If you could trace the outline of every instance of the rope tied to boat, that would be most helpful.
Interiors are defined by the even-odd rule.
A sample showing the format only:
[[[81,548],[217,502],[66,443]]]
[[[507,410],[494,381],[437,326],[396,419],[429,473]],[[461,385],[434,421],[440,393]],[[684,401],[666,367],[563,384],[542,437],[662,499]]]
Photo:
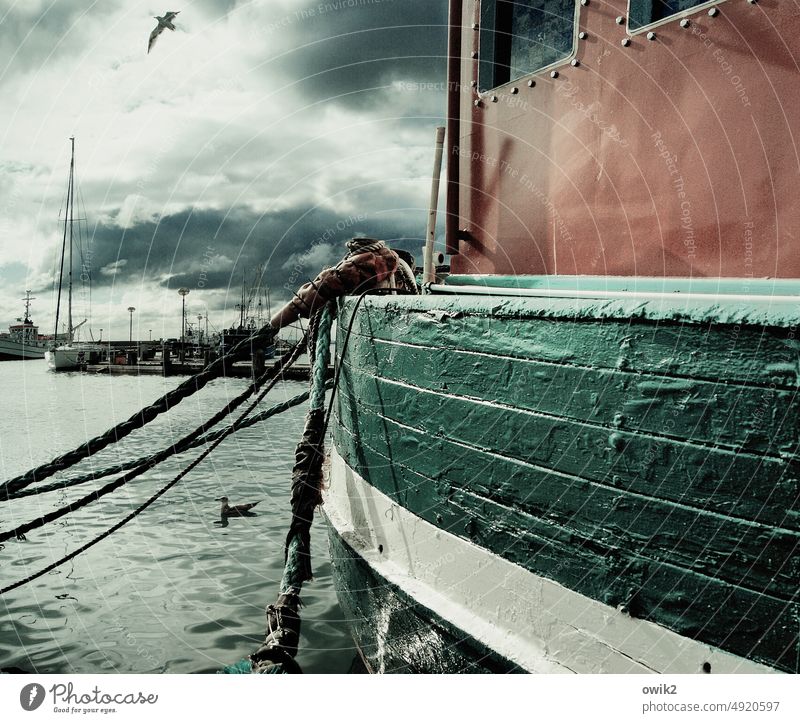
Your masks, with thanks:
[[[178,442],[168,448],[174,454],[179,454],[190,449],[205,446],[216,440],[229,434],[254,425],[301,404],[307,401],[311,392],[307,390],[243,420],[236,420],[231,424],[231,428],[226,427],[210,432],[192,441],[186,442]],[[7,499],[11,500],[38,495],[65,489],[89,482],[99,480],[114,474],[138,467],[152,460],[153,455],[149,455],[136,459],[127,461],[70,478],[8,494]],[[332,388],[333,381],[329,379],[326,383],[326,388]],[[209,427],[206,421],[203,427]]]
[[[151,404],[143,408],[123,422],[70,451],[21,475],[0,484],[0,500],[10,499],[10,495],[34,483],[47,478],[58,472],[73,466],[87,457],[92,456],[106,447],[121,440],[204,387],[212,380],[223,374],[229,365],[239,360],[252,349],[270,344],[279,330],[268,324],[241,341],[228,353],[206,366],[202,371],[186,380]]]
[[[311,580],[310,531],[315,509],[321,502],[325,435],[333,404],[325,408],[332,325],[336,310],[335,299],[361,291],[355,309],[372,289],[394,292],[416,293],[416,284],[406,264],[380,240],[356,238],[348,244],[348,253],[337,266],[322,271],[316,279],[304,285],[267,325],[235,346],[233,350],[127,420],[65,455],[0,485],[0,499],[11,500],[29,485],[73,465],[148,423],[156,416],[204,386],[248,349],[274,338],[279,329],[302,317],[310,318],[309,330],[305,336],[312,364],[309,404],[303,435],[296,449],[291,492],[292,519],[285,545],[285,566],[276,603],[267,607],[267,634],[262,647],[247,659],[223,670],[229,673],[301,672],[295,660],[300,636],[300,592],[305,581]],[[67,505],[9,531],[0,532],[0,542],[42,526],[99,499],[156,466],[172,454],[209,442],[205,450],[163,487],[112,527],[48,566],[0,590],[0,596],[38,578],[105,539],[140,514],[188,474],[230,434],[251,422],[249,415],[298,356],[302,342],[288,352],[246,390],[199,427],[174,444],[149,457],[114,467],[115,471],[130,469],[127,474]],[[263,385],[267,386],[244,412],[224,430],[208,431]],[[84,476],[46,487],[47,491],[80,483],[97,475]],[[345,337],[345,348],[352,329],[352,318]],[[341,367],[333,383],[334,395]]]
[[[310,531],[316,507],[322,503],[321,493],[323,474],[325,423],[325,402],[327,375],[330,358],[331,329],[335,310],[330,301],[323,309],[314,325],[315,339],[309,338],[309,349],[313,350],[309,402],[302,438],[296,447],[291,490],[292,519],[285,543],[285,563],[277,601],[266,608],[266,637],[259,649],[249,657],[249,668],[241,663],[224,669],[228,673],[254,672],[259,674],[280,672],[296,673],[301,671],[295,659],[298,649],[301,626],[299,610],[302,604],[300,597],[303,583],[312,579],[310,548]]]
[[[144,459],[139,465],[120,477],[107,483],[103,486],[63,506],[7,531],[0,531],[0,543],[23,535],[46,524],[78,510],[125,485],[149,471],[157,465],[175,454],[180,450],[188,449],[203,433],[207,432],[239,406],[265,383],[266,387],[256,400],[256,405],[282,378],[282,373],[290,367],[300,355],[302,348],[302,342],[291,349],[258,379],[248,386],[245,390],[209,419],[177,442]],[[181,472],[177,479],[180,479],[215,448],[222,439],[236,430],[235,422],[224,434],[217,437],[198,459]],[[250,407],[238,421],[240,425],[254,407]]]
[[[312,579],[310,547],[310,531],[316,507],[322,503],[323,464],[325,456],[324,440],[333,405],[333,397],[326,413],[325,403],[326,379],[330,356],[331,330],[336,311],[335,299],[360,292],[355,309],[370,291],[417,293],[414,275],[403,261],[381,241],[370,239],[354,239],[347,244],[348,254],[337,266],[322,271],[315,280],[303,286],[283,311],[290,317],[324,305],[319,316],[313,318],[309,326],[309,357],[313,360],[309,405],[302,437],[296,448],[292,479],[292,519],[285,543],[285,564],[277,601],[266,608],[267,625],[264,643],[247,659],[226,667],[221,672],[231,674],[254,673],[295,673],[301,671],[295,659],[298,648],[301,627],[300,608],[302,604],[300,597],[303,583]],[[340,364],[331,390],[334,396],[341,369]],[[352,332],[352,318],[345,336],[345,348]],[[303,303],[298,306],[295,299],[300,299]]]
[[[381,240],[369,238],[356,237],[345,243],[349,253],[345,258],[362,253],[377,251],[386,247],[386,243]]]
[[[68,553],[59,559],[25,578],[0,589],[0,596],[39,578],[97,544],[118,530],[140,514],[179,482],[216,448],[229,435],[245,420],[281,378],[281,373],[290,367],[299,355],[299,351],[307,337],[287,352],[278,362],[234,401],[238,407],[257,387],[269,380],[264,389],[236,420],[230,425],[191,462],[176,476],[138,507],[112,526],[80,547]],[[155,465],[155,463],[143,465],[101,489],[64,508],[37,520],[33,526],[39,526],[93,500],[106,493],[111,486],[117,487],[131,475],[135,476]],[[19,537],[30,526],[23,526],[11,532]],[[212,418],[227,416],[227,407]],[[5,533],[0,539],[9,539],[9,533]]]

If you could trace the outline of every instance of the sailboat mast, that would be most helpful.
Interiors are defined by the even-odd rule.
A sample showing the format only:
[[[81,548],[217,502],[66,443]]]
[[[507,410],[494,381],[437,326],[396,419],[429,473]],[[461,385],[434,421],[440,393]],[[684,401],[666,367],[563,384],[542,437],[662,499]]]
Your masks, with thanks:
[[[245,273],[243,270],[243,276],[241,297],[240,320],[240,328],[244,328],[245,324]]]
[[[74,138],[71,138],[72,144],[72,158],[70,166],[64,222],[64,227],[60,265],[55,323],[53,342],[54,346],[58,346],[58,338],[60,314],[61,297],[63,282],[63,276],[66,246],[69,221],[69,209],[73,177],[74,149]]]
[[[71,156],[70,171],[69,194],[68,207],[69,205],[69,257],[68,280],[68,344],[73,342],[72,296],[73,255],[73,236],[74,214],[74,149],[75,139],[71,136]]]

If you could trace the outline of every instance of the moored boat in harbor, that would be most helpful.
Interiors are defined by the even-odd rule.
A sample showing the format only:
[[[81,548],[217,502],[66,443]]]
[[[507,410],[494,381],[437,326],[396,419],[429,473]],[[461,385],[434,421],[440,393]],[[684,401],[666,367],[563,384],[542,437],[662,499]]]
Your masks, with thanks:
[[[40,338],[38,326],[32,321],[30,311],[31,301],[35,298],[30,296],[30,290],[28,290],[24,299],[25,305],[24,317],[18,319],[19,324],[12,324],[9,328],[9,333],[0,335],[0,361],[11,360],[19,360],[40,359],[44,357],[46,349],[46,341]]]
[[[800,477],[798,410],[800,291],[800,204],[793,190],[799,161],[791,133],[800,121],[800,99],[795,92],[798,17],[787,5],[717,2],[650,3],[616,0],[603,4],[562,0],[533,4],[482,0],[451,0],[448,82],[447,248],[453,273],[418,296],[351,297],[340,302],[337,352],[341,373],[333,425],[334,447],[325,501],[339,594],[364,660],[374,671],[687,672],[798,672]]]
[[[71,137],[71,156],[62,248],[60,258],[57,308],[55,324],[54,340],[59,338],[58,329],[61,304],[61,293],[64,280],[66,263],[67,309],[67,327],[65,343],[49,349],[45,354],[49,368],[54,371],[70,371],[82,369],[88,364],[97,363],[105,350],[101,345],[93,342],[80,342],[75,334],[87,321],[87,318],[73,326],[73,254],[75,242],[74,234],[75,158],[75,138]]]

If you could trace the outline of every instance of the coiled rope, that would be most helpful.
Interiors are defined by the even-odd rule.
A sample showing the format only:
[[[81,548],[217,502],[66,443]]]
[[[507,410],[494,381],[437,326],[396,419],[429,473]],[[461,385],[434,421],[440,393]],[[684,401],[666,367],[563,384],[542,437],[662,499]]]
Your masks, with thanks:
[[[146,501],[128,515],[93,539],[42,569],[17,582],[0,589],[0,596],[35,580],[81,554],[118,530],[149,507],[154,502],[179,482],[222,443],[223,439],[234,432],[236,424],[245,419],[279,380],[281,372],[290,367],[301,354],[305,338],[280,359],[280,361],[261,377],[271,376],[271,381],[235,422],[231,425],[215,440],[190,464]],[[133,471],[140,474],[155,465],[149,464]],[[77,502],[67,507],[67,512],[72,511]],[[82,499],[96,499],[95,493]]]
[[[268,323],[247,339],[240,341],[229,353],[209,364],[199,373],[191,377],[166,394],[128,419],[71,451],[10,480],[0,483],[0,499],[8,499],[9,495],[74,465],[78,462],[127,436],[137,429],[142,427],[183,400],[201,389],[209,382],[224,372],[226,366],[236,361],[252,347],[264,345],[275,336],[275,329]]]

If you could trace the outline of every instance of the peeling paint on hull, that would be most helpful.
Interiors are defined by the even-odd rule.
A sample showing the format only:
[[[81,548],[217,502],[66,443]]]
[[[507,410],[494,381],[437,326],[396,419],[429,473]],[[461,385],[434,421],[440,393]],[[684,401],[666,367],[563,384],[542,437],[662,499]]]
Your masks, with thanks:
[[[424,296],[368,299],[359,311],[344,360],[334,436],[340,455],[369,483],[420,518],[576,592],[687,637],[780,670],[797,673],[800,515],[796,504],[800,493],[798,454],[800,397],[796,375],[798,356],[790,313],[781,311],[780,325],[728,324],[734,311],[696,310],[681,319],[638,303],[635,317],[608,313],[609,303],[556,300],[543,308],[541,299]],[[340,320],[347,323],[352,302],[343,303]]]
[[[376,672],[437,672],[628,673],[695,673],[709,669],[717,673],[766,673],[772,669],[681,636],[658,625],[631,617],[627,612],[598,602],[512,563],[485,548],[447,532],[396,504],[391,498],[370,485],[333,450],[323,506],[329,524],[333,569],[340,600],[361,652],[370,669]]]

